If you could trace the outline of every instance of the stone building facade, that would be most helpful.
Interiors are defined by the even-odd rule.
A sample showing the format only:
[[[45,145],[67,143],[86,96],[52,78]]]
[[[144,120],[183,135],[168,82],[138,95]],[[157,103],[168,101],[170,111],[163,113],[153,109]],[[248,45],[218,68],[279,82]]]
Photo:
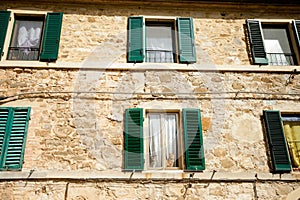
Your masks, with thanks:
[[[26,135],[17,169],[8,167],[4,162],[9,139],[4,138],[12,134],[9,121],[3,123],[1,153],[0,189],[1,199],[9,200],[28,199],[186,199],[296,199],[300,198],[299,169],[292,164],[293,157],[289,137],[284,129],[284,143],[289,163],[282,168],[275,163],[277,158],[274,154],[272,132],[268,113],[281,113],[281,120],[291,117],[299,120],[300,69],[299,26],[296,20],[300,20],[299,3],[295,1],[288,3],[258,1],[254,3],[238,1],[217,1],[213,3],[206,1],[123,1],[79,0],[47,1],[4,1],[0,6],[0,10],[10,12],[7,26],[2,33],[4,39],[0,64],[0,109],[16,112],[17,108],[27,109]],[[52,13],[61,13],[61,31],[57,29],[58,56],[44,58],[42,54],[36,59],[25,60],[12,57],[14,31],[25,15],[30,22],[36,16],[49,17]],[[142,61],[131,61],[129,55],[131,44],[129,18],[141,16],[147,26],[159,27],[160,22],[172,24],[174,62],[169,63],[147,62],[144,56]],[[168,169],[166,162],[162,168],[152,167],[150,155],[151,143],[150,135],[152,113],[162,116],[161,122],[170,113],[176,117],[176,132],[178,136],[177,152],[178,164]],[[248,21],[260,22],[258,28],[263,29],[264,50],[269,51],[277,48],[267,46],[267,30],[286,30],[294,63],[270,63],[270,56],[267,63],[257,63],[257,57],[253,51],[255,38]],[[127,111],[137,108],[142,111],[142,153],[133,155],[142,159],[141,168],[133,169],[126,157],[127,137]],[[200,127],[199,139],[202,169],[188,170],[188,159],[185,129],[187,125],[185,111],[190,109],[201,114],[196,124]],[[182,62],[180,31],[181,25],[177,23],[178,19],[190,19],[195,61]],[[21,50],[28,56],[33,49],[22,46]],[[161,151],[165,152],[170,141],[166,137]],[[42,41],[46,41],[46,21],[43,26]],[[273,32],[270,40],[276,40]],[[47,48],[43,44],[39,50]],[[39,28],[34,28],[35,34]]]

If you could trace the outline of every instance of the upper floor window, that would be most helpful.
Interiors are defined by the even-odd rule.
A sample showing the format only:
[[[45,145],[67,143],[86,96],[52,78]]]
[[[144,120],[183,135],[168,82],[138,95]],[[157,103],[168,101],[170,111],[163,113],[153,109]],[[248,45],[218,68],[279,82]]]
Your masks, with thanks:
[[[300,21],[293,21],[293,23],[277,23],[261,22],[258,20],[247,20],[247,24],[250,42],[251,49],[252,59],[253,64],[270,65],[297,65],[299,62],[296,60],[299,59],[299,30],[300,32],[299,23]]]
[[[194,31],[192,18],[163,19],[139,17],[128,17],[128,49],[127,58],[128,62],[143,62],[166,63],[196,63],[196,55],[194,39]]]
[[[0,59],[4,60],[5,58],[8,60],[28,60],[53,61],[57,60],[62,21],[63,13],[47,13],[43,14],[39,13],[38,14],[19,11],[18,12],[4,11],[0,11],[0,26],[1,30],[0,37],[0,50],[1,52]]]
[[[205,162],[203,145],[202,132],[201,118],[199,109],[186,109],[161,112],[158,110],[153,111],[149,110],[144,111],[142,108],[132,108],[126,110],[125,114],[124,131],[124,166],[125,170],[153,170],[178,169],[190,171],[201,171],[205,169]]]

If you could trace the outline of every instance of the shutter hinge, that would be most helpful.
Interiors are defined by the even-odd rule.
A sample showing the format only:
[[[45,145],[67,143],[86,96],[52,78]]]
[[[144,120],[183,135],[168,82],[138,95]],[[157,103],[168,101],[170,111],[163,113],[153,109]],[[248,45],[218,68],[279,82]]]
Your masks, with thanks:
[[[4,52],[3,53],[2,51],[1,56],[4,56]]]
[[[9,17],[9,21],[11,21],[11,19],[13,18]]]

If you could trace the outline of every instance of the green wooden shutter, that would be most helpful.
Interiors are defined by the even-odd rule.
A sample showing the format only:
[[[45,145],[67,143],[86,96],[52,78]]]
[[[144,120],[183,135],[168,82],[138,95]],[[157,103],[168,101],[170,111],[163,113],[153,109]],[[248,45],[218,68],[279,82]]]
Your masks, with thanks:
[[[279,111],[266,111],[268,110],[264,111],[263,112],[264,119],[269,143],[269,147],[274,171],[277,172],[290,172],[291,170],[290,158],[289,157],[286,141],[283,130],[281,118],[280,113]]]
[[[184,128],[185,158],[186,170],[199,171],[204,170],[205,168],[205,161],[203,144],[202,129],[201,117],[200,110],[198,109],[183,109],[183,124]]]
[[[139,62],[143,62],[145,53],[145,27],[144,18],[142,17],[129,17],[128,20],[128,52],[127,56],[128,62],[135,62],[133,63]]]
[[[293,23],[294,32],[295,32],[296,39],[298,46],[299,51],[300,49],[300,20],[293,20],[292,24]]]
[[[0,11],[0,31],[1,29],[0,34],[0,61],[1,59],[3,51],[4,53],[3,47],[4,49],[4,44],[6,36],[8,24],[10,16],[10,11]]]
[[[62,22],[63,13],[59,12],[56,12],[52,13],[47,13],[46,21],[43,39],[41,55],[40,56],[40,60],[43,61],[53,61],[57,60],[58,54],[59,44],[61,32]]]
[[[9,109],[7,108],[0,108],[0,169],[2,165],[1,164],[1,160],[2,162],[4,155],[4,151],[5,153],[4,149],[5,143],[4,145],[5,140],[6,130],[8,125],[9,117]]]
[[[127,109],[125,113],[125,121],[124,142],[124,166],[125,170],[143,170],[144,165],[143,140],[143,109],[139,108],[130,108],[132,109]]]
[[[179,62],[182,63],[195,63],[196,61],[196,52],[195,47],[194,36],[193,19],[191,18],[178,18],[177,21],[178,31],[178,35],[179,55]]]
[[[28,124],[30,113],[30,108],[8,108],[9,112],[7,116],[6,127],[4,141],[2,148],[2,152],[0,164],[0,170],[21,170],[23,162],[25,149]],[[4,113],[4,117],[7,108],[0,109]]]
[[[268,64],[268,61],[264,45],[263,37],[261,27],[260,21],[256,20],[247,20],[246,23],[247,23],[247,27],[248,33],[251,49],[253,64],[266,65]]]

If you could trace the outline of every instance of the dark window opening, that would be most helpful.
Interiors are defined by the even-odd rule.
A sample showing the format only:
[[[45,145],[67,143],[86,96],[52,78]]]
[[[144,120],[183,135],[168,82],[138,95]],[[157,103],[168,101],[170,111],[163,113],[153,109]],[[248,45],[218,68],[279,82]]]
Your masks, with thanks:
[[[294,53],[289,33],[289,30],[287,25],[280,25],[262,24],[263,35],[264,39],[265,50],[266,50],[269,65],[296,65],[295,53]]]
[[[170,22],[156,22],[148,21],[150,22],[146,22],[146,62],[165,63],[172,63],[177,62],[176,55],[176,51],[174,27],[174,23]]]
[[[44,21],[44,17],[17,16],[15,16],[15,22],[8,54],[8,60],[38,60],[39,58],[43,29]]]

